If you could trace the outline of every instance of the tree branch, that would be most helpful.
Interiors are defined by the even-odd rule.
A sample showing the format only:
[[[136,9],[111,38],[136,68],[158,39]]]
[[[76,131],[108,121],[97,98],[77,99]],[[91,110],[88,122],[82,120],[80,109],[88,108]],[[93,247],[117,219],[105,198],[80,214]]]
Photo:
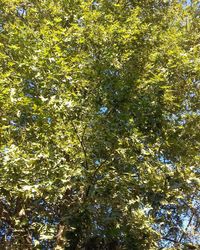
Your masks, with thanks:
[[[74,123],[73,122],[72,120],[71,123],[76,134],[78,140],[81,146],[84,156],[85,165],[85,169],[88,169],[88,165],[89,167],[87,159],[87,154],[84,143],[83,144],[83,140],[84,134],[80,137],[80,136],[76,127]],[[86,129],[85,127],[84,132],[85,134],[85,129]]]

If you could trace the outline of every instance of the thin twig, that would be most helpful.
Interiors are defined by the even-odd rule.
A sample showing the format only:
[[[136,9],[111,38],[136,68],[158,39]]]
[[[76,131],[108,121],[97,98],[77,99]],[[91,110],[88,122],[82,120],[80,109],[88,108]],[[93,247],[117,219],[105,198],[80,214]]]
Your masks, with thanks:
[[[73,122],[72,120],[71,123],[73,127],[76,134],[78,140],[80,144],[84,155],[85,167],[87,170],[88,168],[87,154],[84,143],[83,142],[83,134],[81,138],[76,127],[74,123]]]

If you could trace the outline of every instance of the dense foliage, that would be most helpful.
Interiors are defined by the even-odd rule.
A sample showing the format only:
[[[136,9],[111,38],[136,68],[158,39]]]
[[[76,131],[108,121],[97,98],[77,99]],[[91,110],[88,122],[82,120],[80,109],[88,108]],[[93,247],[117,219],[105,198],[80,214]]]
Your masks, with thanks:
[[[200,104],[199,100],[200,88],[200,33],[198,0],[187,4],[183,1],[155,0],[32,0],[0,0],[0,175],[0,249],[113,249],[151,250],[156,249],[198,249],[200,242],[199,218],[200,206],[199,153],[200,133]]]

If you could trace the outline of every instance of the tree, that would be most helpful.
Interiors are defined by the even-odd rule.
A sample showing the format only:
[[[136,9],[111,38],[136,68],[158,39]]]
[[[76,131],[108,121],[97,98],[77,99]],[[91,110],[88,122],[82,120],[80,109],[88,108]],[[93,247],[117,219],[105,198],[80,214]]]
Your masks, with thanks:
[[[200,108],[199,103],[199,33],[199,8],[198,1],[194,1],[187,5],[182,1],[130,0],[68,1],[62,0],[52,1],[48,0],[18,1],[0,0],[0,56],[1,60],[0,97],[0,141],[1,145],[0,154],[0,245],[5,249],[162,249],[197,249],[200,243],[199,232],[199,141]]]

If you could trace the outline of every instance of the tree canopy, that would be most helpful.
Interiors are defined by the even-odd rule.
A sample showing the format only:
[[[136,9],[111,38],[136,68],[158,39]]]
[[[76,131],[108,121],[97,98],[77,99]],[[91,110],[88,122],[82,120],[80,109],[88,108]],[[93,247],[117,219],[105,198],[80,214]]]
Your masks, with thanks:
[[[200,171],[199,167],[200,123],[200,44],[199,1],[141,0],[23,0],[0,0],[0,205],[0,249],[66,249],[105,250],[126,249],[130,250],[183,249],[199,249],[200,241],[200,198]]]

